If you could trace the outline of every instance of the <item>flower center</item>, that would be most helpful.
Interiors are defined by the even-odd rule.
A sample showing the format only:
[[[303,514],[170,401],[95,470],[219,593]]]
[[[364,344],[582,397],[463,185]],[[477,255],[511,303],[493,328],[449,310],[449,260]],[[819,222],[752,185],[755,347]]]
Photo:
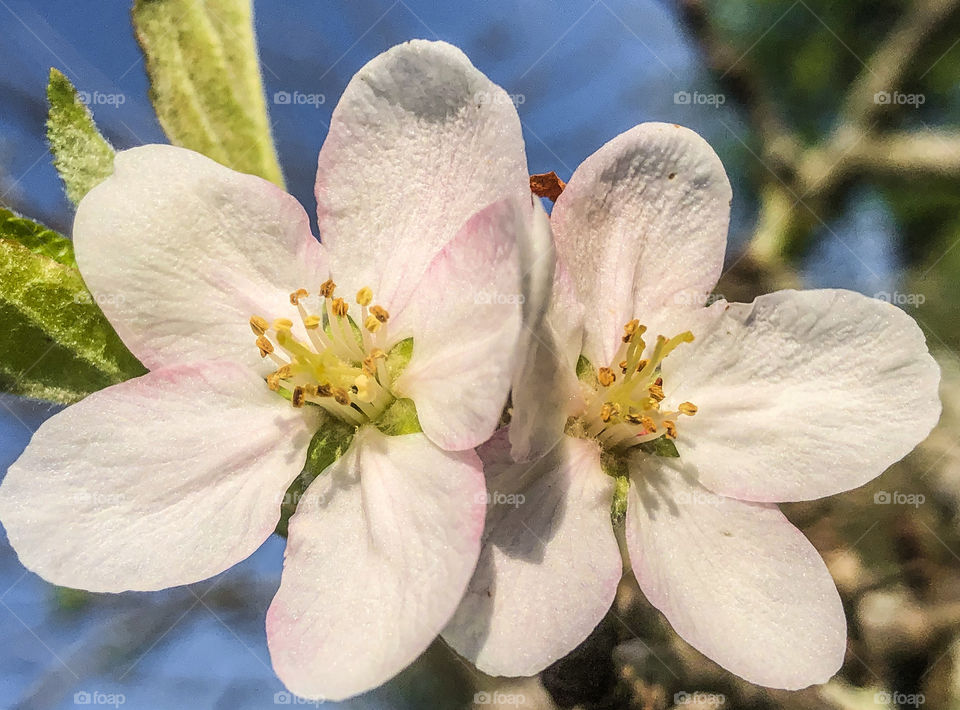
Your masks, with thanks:
[[[344,298],[334,298],[336,286],[331,279],[320,285],[319,296],[323,298],[322,313],[310,313],[303,302],[310,294],[303,288],[290,294],[290,304],[296,307],[308,338],[305,343],[292,334],[293,321],[281,317],[271,323],[256,314],[249,319],[262,358],[271,359],[278,368],[265,379],[269,388],[289,398],[295,408],[309,402],[350,423],[357,424],[376,420],[395,399],[391,391],[385,353],[388,312],[379,305],[372,305],[372,291],[365,287],[356,294],[356,303],[361,307],[360,327],[348,315],[349,307]]]
[[[674,440],[677,436],[677,418],[681,415],[693,416],[698,408],[690,402],[682,402],[675,411],[664,410],[661,406],[665,398],[661,373],[661,363],[679,344],[693,341],[693,335],[689,330],[670,338],[658,335],[649,358],[643,358],[647,346],[643,338],[646,328],[635,319],[625,325],[621,346],[609,367],[600,367],[596,372],[596,383],[586,397],[587,405],[580,419],[582,434],[598,439],[607,450],[628,448],[652,441],[663,436]]]

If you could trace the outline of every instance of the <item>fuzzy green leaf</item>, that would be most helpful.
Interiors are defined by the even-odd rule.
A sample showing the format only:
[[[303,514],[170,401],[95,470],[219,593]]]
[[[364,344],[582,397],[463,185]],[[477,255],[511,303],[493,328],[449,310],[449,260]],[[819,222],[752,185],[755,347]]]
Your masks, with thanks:
[[[77,91],[64,74],[52,67],[47,90],[49,109],[47,124],[47,135],[56,168],[64,184],[68,198],[76,205],[88,191],[113,173],[114,150],[99,132],[87,107],[81,100]]]
[[[250,0],[136,0],[133,7],[133,22],[138,40],[145,54],[147,70],[151,81],[151,98],[161,124],[172,143],[194,150],[238,171],[258,175],[283,187],[283,179],[272,139],[260,72]]]
[[[281,505],[281,518],[275,532],[286,538],[289,520],[310,484],[328,467],[337,460],[346,452],[356,433],[356,427],[326,414],[322,419],[320,428],[311,440],[302,472],[288,489]]]
[[[21,216],[5,208],[0,208],[0,238],[16,242],[33,252],[51,259],[56,262],[68,267],[77,268],[72,242],[68,239],[43,225]]]
[[[145,373],[145,369],[125,347],[89,293],[75,265],[69,241],[43,226],[0,209],[0,317],[5,327],[5,337],[0,340],[0,391],[62,403],[72,403],[99,389]]]

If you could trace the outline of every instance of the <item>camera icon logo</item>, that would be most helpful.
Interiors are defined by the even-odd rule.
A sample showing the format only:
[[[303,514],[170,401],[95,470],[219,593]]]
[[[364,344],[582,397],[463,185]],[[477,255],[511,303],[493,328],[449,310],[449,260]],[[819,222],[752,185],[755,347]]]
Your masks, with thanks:
[[[291,94],[286,91],[277,91],[274,95],[274,104],[281,105],[289,105],[291,102]]]
[[[674,94],[673,98],[674,104],[679,105],[689,105],[691,102],[691,96],[690,92],[686,91],[679,91]]]
[[[891,494],[886,491],[878,491],[874,496],[874,504],[890,504],[892,500]]]

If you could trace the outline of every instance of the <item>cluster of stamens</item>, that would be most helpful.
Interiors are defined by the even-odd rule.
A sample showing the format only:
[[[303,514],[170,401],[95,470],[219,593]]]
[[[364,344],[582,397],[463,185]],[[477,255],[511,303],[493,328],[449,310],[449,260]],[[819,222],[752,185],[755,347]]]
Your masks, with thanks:
[[[323,301],[320,313],[309,313],[304,302],[310,295],[304,288],[290,294],[290,304],[296,307],[308,340],[304,342],[293,334],[293,321],[282,317],[270,322],[258,315],[251,316],[250,323],[261,357],[272,360],[278,368],[265,379],[269,388],[287,395],[295,408],[312,403],[349,422],[358,424],[376,418],[394,400],[386,364],[386,327],[390,314],[379,305],[371,305],[374,296],[369,288],[362,288],[355,296],[362,313],[358,327],[349,316],[349,306],[343,298],[335,297],[335,282],[328,280],[320,286],[318,295]]]
[[[621,345],[614,359],[615,367],[600,367],[596,374],[598,387],[589,397],[584,419],[587,423],[586,434],[599,440],[608,448],[630,447],[665,436],[674,440],[677,436],[677,418],[681,415],[693,416],[698,408],[690,402],[682,402],[675,411],[667,411],[660,407],[665,398],[660,370],[662,361],[679,345],[694,340],[689,330],[670,338],[658,335],[650,356],[642,358],[647,346],[642,336],[647,331],[636,319],[625,325]]]

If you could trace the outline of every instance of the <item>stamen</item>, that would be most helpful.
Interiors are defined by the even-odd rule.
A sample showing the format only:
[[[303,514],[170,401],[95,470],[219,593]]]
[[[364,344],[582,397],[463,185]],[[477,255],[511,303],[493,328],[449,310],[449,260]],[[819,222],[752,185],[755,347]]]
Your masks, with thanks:
[[[602,386],[607,387],[613,384],[616,380],[616,376],[610,368],[603,367],[598,370],[598,381]]]
[[[274,352],[274,347],[271,341],[262,335],[257,338],[256,343],[260,351],[261,357],[265,357],[269,354]]]
[[[367,317],[364,323],[364,328],[370,332],[375,333],[379,331],[382,326],[382,322],[373,315]]]
[[[322,321],[321,317],[318,315],[309,315],[303,319],[303,324],[307,330],[311,330],[318,329]]]
[[[284,318],[278,318],[273,321],[272,328],[277,331],[285,330],[289,330],[293,327],[293,323],[290,319]]]
[[[291,305],[298,305],[301,298],[306,298],[309,294],[305,289],[301,288],[290,294],[290,301]]]
[[[348,306],[343,298],[338,298],[333,300],[333,311],[336,316],[341,317],[345,317],[348,312]]]
[[[648,388],[651,398],[658,402],[662,402],[665,397],[664,391],[660,385],[655,383]]]
[[[304,406],[305,396],[305,392],[304,387],[298,386],[294,388],[291,399],[293,406],[298,408]]]
[[[319,294],[325,298],[332,298],[335,291],[336,285],[331,278],[323,282],[319,289]]]
[[[684,402],[679,405],[678,409],[679,413],[684,415],[691,416],[695,415],[698,410],[697,406],[690,402]]]
[[[260,336],[264,335],[269,326],[268,322],[264,317],[253,315],[249,321],[251,329],[255,335]]]
[[[364,306],[368,306],[372,301],[373,295],[371,289],[368,287],[362,287],[357,293],[356,297],[356,301],[359,305]]]
[[[671,439],[677,439],[677,430],[675,422],[671,420],[664,420],[662,423],[666,430],[666,436]]]
[[[371,314],[381,323],[384,324],[388,321],[389,317],[389,313],[385,309],[378,305],[373,305],[370,310]]]
[[[350,398],[348,392],[343,388],[337,388],[332,389],[332,395],[335,401],[339,404],[344,405],[348,405],[350,402]]]

